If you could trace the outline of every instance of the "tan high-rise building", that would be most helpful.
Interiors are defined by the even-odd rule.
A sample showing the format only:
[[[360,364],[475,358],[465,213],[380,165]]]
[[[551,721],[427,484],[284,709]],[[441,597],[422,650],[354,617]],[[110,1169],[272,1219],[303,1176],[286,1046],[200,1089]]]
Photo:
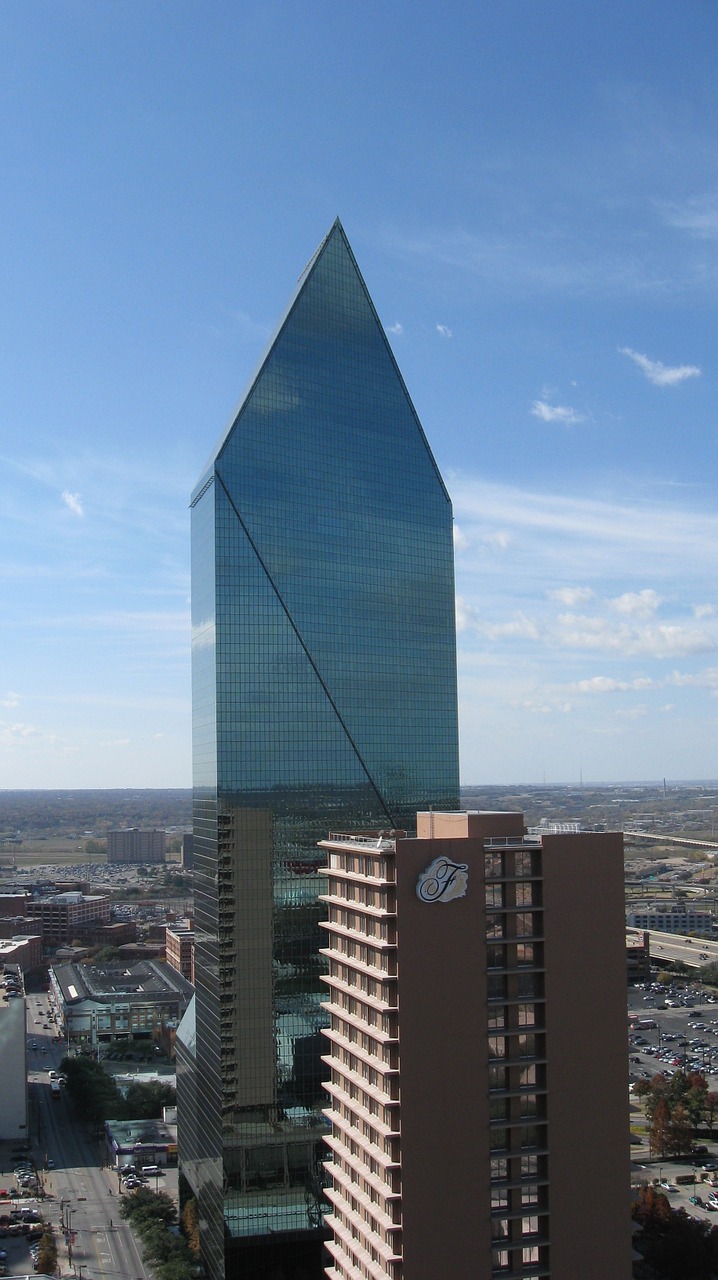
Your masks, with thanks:
[[[331,835],[321,844],[328,852],[327,930],[330,1094],[330,1180],[331,1280],[492,1280],[499,1277],[527,1280],[625,1280],[630,1274],[630,1241],[622,835],[618,834],[526,832],[522,813],[419,813],[415,840],[399,832]]]

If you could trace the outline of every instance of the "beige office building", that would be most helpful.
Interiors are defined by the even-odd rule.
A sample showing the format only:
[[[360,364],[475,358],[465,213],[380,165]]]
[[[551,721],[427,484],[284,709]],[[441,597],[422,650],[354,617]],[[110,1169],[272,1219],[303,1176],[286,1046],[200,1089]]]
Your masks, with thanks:
[[[625,1000],[626,990],[622,836],[618,834],[526,832],[522,813],[419,813],[415,840],[401,833],[333,834],[321,844],[328,852],[328,908],[329,1012],[330,1180],[331,1280],[540,1280],[626,1280],[630,1274],[630,1242]]]

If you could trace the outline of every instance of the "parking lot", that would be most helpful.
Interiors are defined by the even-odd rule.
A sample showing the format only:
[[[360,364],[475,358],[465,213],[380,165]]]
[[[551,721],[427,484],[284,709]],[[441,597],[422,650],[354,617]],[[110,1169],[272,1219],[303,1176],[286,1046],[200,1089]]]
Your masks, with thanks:
[[[709,1091],[718,1091],[718,1003],[713,995],[692,984],[688,986],[647,985],[629,988],[628,1000],[629,1032],[629,1081],[631,1086],[640,1079],[652,1079],[659,1074],[671,1075],[678,1071],[698,1071],[705,1075]],[[718,1134],[702,1133],[695,1140],[692,1157],[658,1159],[649,1155],[646,1135],[640,1145],[633,1136],[632,1184],[634,1188],[645,1182],[657,1182],[668,1198],[671,1206],[718,1225]],[[634,1129],[644,1113],[635,1103],[631,1113]]]
[[[8,1198],[7,1202],[0,1203],[0,1275],[32,1274],[34,1267],[34,1259],[33,1254],[45,1225],[42,1204],[35,1200]]]

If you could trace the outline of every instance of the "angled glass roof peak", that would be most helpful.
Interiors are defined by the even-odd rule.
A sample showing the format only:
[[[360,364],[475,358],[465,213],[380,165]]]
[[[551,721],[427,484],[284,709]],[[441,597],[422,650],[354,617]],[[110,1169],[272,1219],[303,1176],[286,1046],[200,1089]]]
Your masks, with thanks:
[[[212,477],[214,465],[232,429],[243,406],[249,397],[256,382],[276,341],[313,269],[334,233],[339,231],[348,249],[350,249],[340,221],[337,217],[300,274],[293,293],[285,310],[269,339],[255,367],[243,393],[238,401],[209,458],[191,495],[190,505],[191,507],[203,491]]]
[[[425,447],[447,500],[449,500],[443,481],[390,345],[383,325],[377,313],[339,217],[338,216],[302,271],[289,302],[257,364],[244,393],[237,404],[192,494],[190,506],[194,504],[213,478],[214,469],[222,454],[234,429],[260,378],[274,347],[323,259],[332,246],[337,246],[341,255],[350,265],[378,331],[383,339],[387,355],[396,373],[414,417],[416,427]],[[337,299],[337,324],[341,317],[341,300]]]

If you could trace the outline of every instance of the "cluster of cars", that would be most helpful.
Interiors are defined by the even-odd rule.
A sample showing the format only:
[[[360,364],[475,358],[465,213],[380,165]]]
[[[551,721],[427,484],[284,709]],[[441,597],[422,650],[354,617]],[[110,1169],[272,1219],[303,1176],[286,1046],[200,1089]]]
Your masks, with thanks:
[[[0,1238],[16,1236],[30,1236],[42,1234],[44,1227],[37,1210],[28,1208],[13,1209],[6,1213],[0,1214]]]
[[[154,1165],[143,1166],[139,1169],[133,1165],[129,1165],[123,1167],[122,1174],[122,1185],[125,1190],[133,1190],[141,1186],[146,1185],[149,1177],[155,1177],[163,1174],[163,1170],[159,1167]]]
[[[30,1251],[34,1266],[39,1248],[38,1242],[44,1230],[44,1224],[36,1211],[23,1209],[18,1211],[13,1209],[9,1214],[0,1214],[0,1238],[19,1236],[29,1237],[30,1245]],[[0,1248],[0,1276],[7,1275],[7,1251]]]
[[[19,1190],[26,1195],[33,1195],[38,1189],[38,1183],[37,1172],[33,1161],[26,1159],[21,1159],[17,1164],[14,1170],[15,1179]]]
[[[643,1035],[633,1033],[629,1038],[629,1044],[645,1057],[651,1057],[669,1067],[695,1071],[718,1073],[718,1045],[701,1036],[690,1037],[673,1033],[665,1033],[659,1036],[658,1045],[652,1043]],[[718,1021],[713,1023],[693,1022],[688,1024],[689,1028],[706,1032],[714,1036],[718,1034]],[[631,1061],[635,1063],[641,1060],[633,1054]]]

